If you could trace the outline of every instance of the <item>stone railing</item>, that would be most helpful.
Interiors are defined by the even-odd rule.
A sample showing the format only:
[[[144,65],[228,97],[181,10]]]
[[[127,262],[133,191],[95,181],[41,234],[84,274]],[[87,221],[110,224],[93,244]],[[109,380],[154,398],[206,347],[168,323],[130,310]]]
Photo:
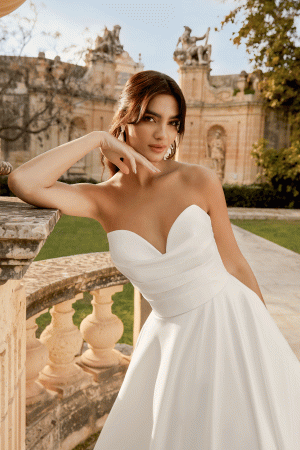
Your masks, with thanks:
[[[16,198],[0,197],[0,238],[1,263],[0,272],[0,300],[2,313],[0,317],[0,382],[1,386],[0,407],[1,418],[0,439],[0,450],[24,450],[26,444],[26,450],[71,450],[90,435],[101,429],[118,393],[131,358],[113,348],[123,333],[123,323],[111,311],[113,293],[123,290],[122,286],[129,281],[114,267],[108,252],[86,254],[33,262],[38,253],[60,217],[59,211],[34,207]],[[79,330],[73,323],[73,303],[83,297],[84,291],[92,294],[93,312],[82,321]],[[149,312],[148,305],[136,289],[134,295],[134,320],[133,347],[136,342],[141,327]],[[36,338],[36,318],[51,307],[52,320],[39,339]],[[87,342],[89,349],[82,353],[83,340]]]
[[[122,285],[129,281],[113,266],[108,252],[103,252],[51,259],[32,263],[23,279],[27,296],[27,342],[26,365],[26,414],[27,418],[26,443],[26,450],[71,449],[91,435],[101,429],[122,384],[130,359],[114,348],[117,341],[121,338],[124,329],[122,321],[111,311],[113,294],[123,290]],[[85,291],[92,293],[93,312],[82,321],[79,329],[73,323],[72,317],[74,312],[72,305],[75,301],[82,298]],[[48,306],[52,306],[51,312],[52,320],[42,333],[39,340],[34,334],[37,328],[36,319]],[[81,354],[84,339],[90,348]]]

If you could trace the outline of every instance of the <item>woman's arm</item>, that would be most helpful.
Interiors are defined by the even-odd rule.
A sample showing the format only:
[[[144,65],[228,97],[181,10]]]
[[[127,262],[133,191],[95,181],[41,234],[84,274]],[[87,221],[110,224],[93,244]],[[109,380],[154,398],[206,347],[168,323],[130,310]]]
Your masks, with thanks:
[[[11,172],[8,177],[8,186],[15,195],[24,201],[38,207],[58,209],[64,214],[76,216],[93,218],[100,221],[102,208],[105,209],[107,199],[106,192],[103,186],[86,183],[79,183],[71,185],[56,180],[69,168],[93,149],[100,147],[105,156],[123,172],[128,174],[130,169],[120,158],[125,156],[129,160],[133,169],[136,165],[136,160],[142,163],[150,170],[157,170],[155,166],[146,158],[125,143],[120,141],[109,133],[102,131],[94,131],[86,135],[41,154],[30,160]]]
[[[243,256],[243,264],[238,265],[240,266],[235,266],[235,269],[231,271],[231,274],[244,284],[255,292],[260,298],[266,307],[267,308],[260,290],[258,283],[252,270],[245,258]]]
[[[13,184],[17,183],[19,192],[27,191],[38,188],[47,188],[51,186],[72,166],[92,150],[100,146],[101,132],[94,131],[84,136],[45,152],[35,157],[11,172],[8,177],[8,182]]]
[[[205,169],[201,175],[201,179],[205,178],[202,184],[201,189],[204,194],[207,201],[208,211],[210,216],[215,239],[220,255],[226,270],[258,295],[266,307],[263,297],[256,279],[247,261],[241,252],[235,239],[230,221],[226,202],[222,185],[217,175],[211,170]]]

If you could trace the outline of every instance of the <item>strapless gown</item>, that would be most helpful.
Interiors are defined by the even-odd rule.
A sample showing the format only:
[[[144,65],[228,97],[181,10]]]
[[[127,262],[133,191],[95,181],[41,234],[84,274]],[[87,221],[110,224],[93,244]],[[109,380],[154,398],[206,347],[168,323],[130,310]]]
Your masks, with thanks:
[[[188,206],[177,218],[168,233],[166,253],[162,253],[141,236],[128,230],[116,230],[108,233],[108,237],[111,257],[115,265],[143,295],[153,308],[139,334],[133,354],[120,390],[95,446],[95,450],[300,450],[300,363],[272,317],[257,294],[228,272],[222,262],[214,237],[209,215],[196,204]]]

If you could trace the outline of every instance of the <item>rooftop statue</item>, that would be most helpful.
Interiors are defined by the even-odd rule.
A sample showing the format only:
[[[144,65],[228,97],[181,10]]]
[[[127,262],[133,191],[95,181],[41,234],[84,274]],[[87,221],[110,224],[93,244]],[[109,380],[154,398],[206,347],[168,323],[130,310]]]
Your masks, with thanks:
[[[210,58],[211,54],[211,45],[208,45],[208,39],[210,28],[208,28],[206,33],[202,37],[191,36],[191,30],[188,26],[184,26],[185,30],[178,40],[173,56],[175,61],[180,65],[196,65],[209,64],[211,60]],[[197,45],[197,41],[206,39],[204,45]]]
[[[97,36],[95,43],[95,49],[89,51],[93,54],[93,60],[101,58],[107,60],[112,61],[115,55],[120,55],[123,51],[123,47],[120,42],[119,36],[121,27],[119,25],[115,25],[112,31],[108,30],[106,26],[104,30],[103,36]]]

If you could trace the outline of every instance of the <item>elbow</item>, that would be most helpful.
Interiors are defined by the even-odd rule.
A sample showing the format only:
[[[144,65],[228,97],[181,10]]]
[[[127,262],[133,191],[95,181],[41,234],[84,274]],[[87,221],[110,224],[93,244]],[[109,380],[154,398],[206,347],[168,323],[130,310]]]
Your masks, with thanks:
[[[7,182],[7,184],[10,190],[14,193],[16,184],[16,177],[14,171],[12,172],[8,175]]]
[[[28,183],[25,183],[17,177],[14,173],[15,172],[11,172],[8,177],[7,180],[7,185],[11,192],[19,198],[24,201],[27,201],[27,195],[30,190]]]
[[[10,190],[13,192],[13,178],[12,176],[13,172],[11,172],[8,176],[7,180],[7,184]]]

